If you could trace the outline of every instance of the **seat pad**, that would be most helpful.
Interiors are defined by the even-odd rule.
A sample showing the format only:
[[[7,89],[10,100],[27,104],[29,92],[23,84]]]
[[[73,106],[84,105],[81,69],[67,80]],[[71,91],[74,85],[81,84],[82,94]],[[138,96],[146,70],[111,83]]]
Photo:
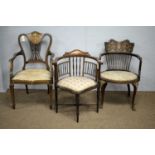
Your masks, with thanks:
[[[102,72],[100,76],[101,76],[101,79],[106,81],[107,79],[107,81],[118,82],[127,82],[136,81],[138,77],[135,73],[130,72],[126,71],[105,71],[103,72]]]
[[[92,87],[94,87],[98,84],[97,83],[96,81],[86,77],[80,76],[74,76],[70,77],[67,77],[63,79],[58,82],[58,86],[61,88],[67,89],[72,91],[75,92],[79,93],[83,91]]]
[[[18,82],[22,81],[25,82],[23,81],[28,82],[33,82],[31,83],[35,82],[48,81],[52,80],[51,79],[51,74],[48,70],[44,69],[28,69],[21,71],[16,74],[13,78],[14,83],[15,82],[19,81]]]

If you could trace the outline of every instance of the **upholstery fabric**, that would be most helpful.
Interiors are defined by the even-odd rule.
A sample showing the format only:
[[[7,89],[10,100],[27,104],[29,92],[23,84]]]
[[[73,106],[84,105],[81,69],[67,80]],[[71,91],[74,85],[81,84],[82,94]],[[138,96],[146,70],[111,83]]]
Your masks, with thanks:
[[[135,73],[124,71],[105,71],[101,73],[101,79],[106,80],[117,82],[124,82],[133,81],[137,80],[138,77],[137,76]]]
[[[73,76],[71,77],[67,77],[63,79],[58,82],[58,86],[63,88],[68,89],[70,90],[78,93],[83,91],[89,88],[93,87],[97,85],[97,82],[93,80],[86,77],[80,76]]]
[[[28,69],[21,71],[16,74],[13,78],[13,81],[26,81],[30,82],[49,81],[51,78],[51,74],[48,70],[44,69]]]

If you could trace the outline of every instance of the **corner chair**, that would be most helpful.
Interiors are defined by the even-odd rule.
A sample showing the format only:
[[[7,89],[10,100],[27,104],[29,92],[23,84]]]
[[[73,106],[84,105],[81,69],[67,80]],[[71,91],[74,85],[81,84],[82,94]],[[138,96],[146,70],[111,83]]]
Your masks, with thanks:
[[[97,58],[93,57],[87,52],[82,51],[77,49],[74,50],[70,52],[66,52],[63,56],[56,59],[53,63],[55,71],[55,106],[56,114],[58,111],[58,89],[61,89],[69,92],[75,95],[76,116],[76,121],[79,122],[79,114],[80,98],[80,94],[95,89],[97,89],[97,94],[96,92],[97,98],[96,111],[99,112],[99,86],[98,79],[100,67],[100,64]]]

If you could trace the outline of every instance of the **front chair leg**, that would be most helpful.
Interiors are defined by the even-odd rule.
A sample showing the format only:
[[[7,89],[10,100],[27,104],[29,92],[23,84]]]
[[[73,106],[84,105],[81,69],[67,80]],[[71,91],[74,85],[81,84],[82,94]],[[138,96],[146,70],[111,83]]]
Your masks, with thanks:
[[[101,108],[103,108],[104,99],[105,91],[107,84],[108,83],[104,83],[102,86],[101,91]]]
[[[28,93],[29,95],[28,85],[25,85],[27,95]]]
[[[135,97],[137,92],[137,88],[136,84],[132,84],[134,89],[133,91],[132,104],[132,110],[135,111],[136,110],[135,107],[135,102],[134,104],[135,100]]]
[[[48,86],[48,90],[50,98],[50,109],[52,109],[52,94],[53,96],[52,88],[52,84],[49,84]]]
[[[128,90],[128,97],[130,97],[130,84],[127,84]]]
[[[58,112],[58,96],[57,89],[58,89],[56,85],[55,88],[55,106],[56,110],[55,108],[56,112],[57,114]]]
[[[98,114],[99,111],[99,106],[100,94],[100,83],[98,83],[97,90],[97,109],[96,110]]]
[[[77,94],[75,95],[76,103],[76,110],[77,120],[77,124],[79,121],[79,94]]]
[[[15,102],[14,89],[14,85],[11,84],[10,87],[10,91],[12,102],[12,108],[15,109]]]

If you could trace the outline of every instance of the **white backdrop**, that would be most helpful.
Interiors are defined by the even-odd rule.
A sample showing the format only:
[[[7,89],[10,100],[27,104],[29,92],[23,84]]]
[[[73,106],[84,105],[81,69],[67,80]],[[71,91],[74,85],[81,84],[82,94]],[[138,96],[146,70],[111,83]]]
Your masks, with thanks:
[[[104,47],[104,42],[112,38],[120,41],[125,39],[129,39],[130,41],[135,43],[134,53],[138,54],[143,58],[142,75],[141,81],[139,87],[139,91],[155,91],[155,71],[154,67],[155,63],[154,61],[155,57],[155,27],[136,27],[126,26],[120,27],[122,26],[101,27],[97,26],[93,27],[75,26],[66,26],[36,27],[30,26],[32,27],[14,27],[8,26],[10,27],[0,27],[0,91],[6,91],[9,86],[9,72],[8,61],[10,57],[12,57],[15,52],[19,51],[19,48],[17,38],[20,33],[27,33],[33,31],[37,31],[50,33],[53,37],[53,44],[51,50],[58,56],[62,55],[65,51],[69,51],[77,48],[82,50],[89,51],[92,55],[97,56],[103,51]],[[126,90],[126,86],[114,85],[110,84],[107,89],[110,90]],[[18,86],[18,88],[25,88],[22,86]],[[30,88],[35,88],[38,86],[33,86]],[[40,89],[45,87],[39,86]]]

